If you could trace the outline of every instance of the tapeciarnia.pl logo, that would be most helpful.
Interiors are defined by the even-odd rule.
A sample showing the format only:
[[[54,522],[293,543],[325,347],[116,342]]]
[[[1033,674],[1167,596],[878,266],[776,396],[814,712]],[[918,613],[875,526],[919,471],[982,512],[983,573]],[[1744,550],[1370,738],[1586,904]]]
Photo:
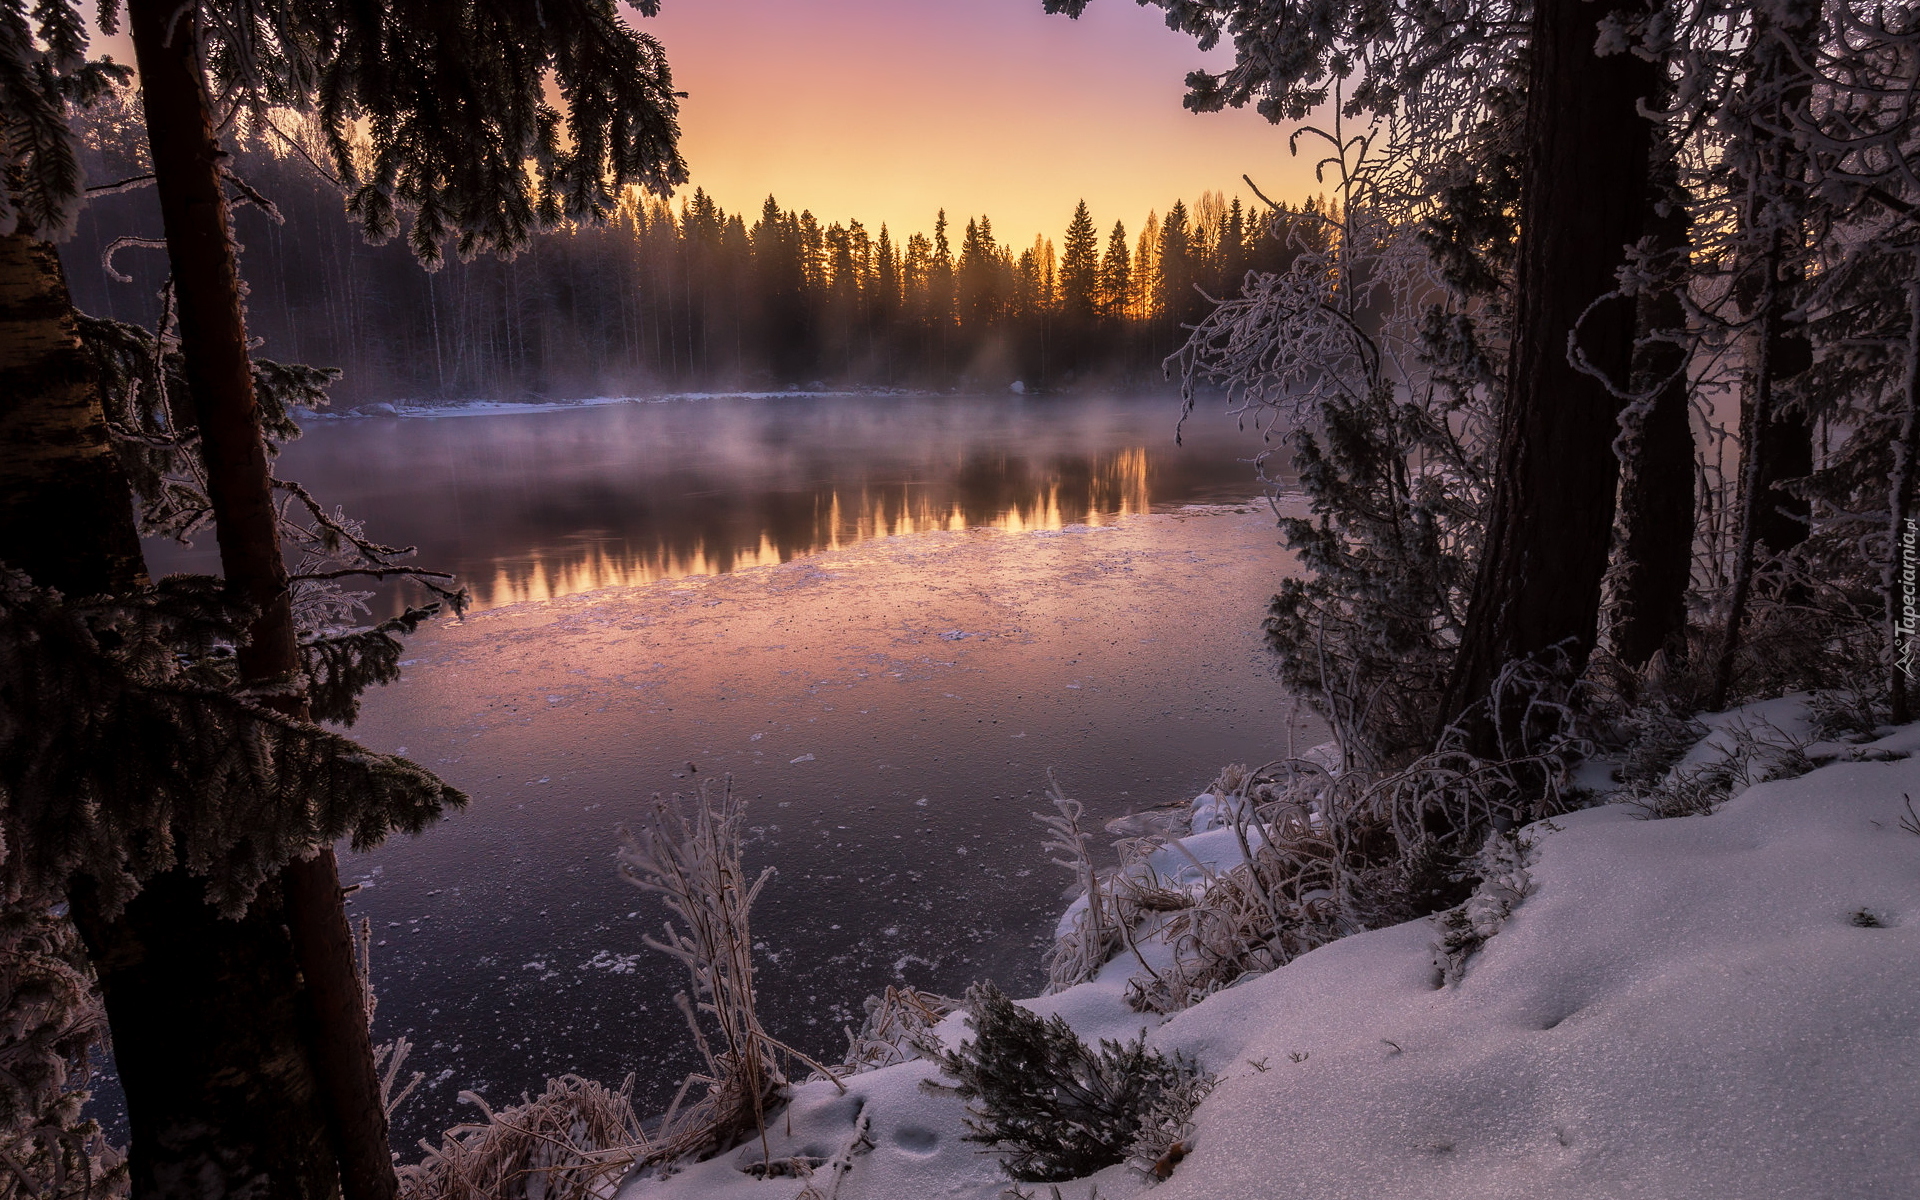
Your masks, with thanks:
[[[1907,517],[1902,531],[1899,579],[1901,594],[1901,616],[1896,628],[1899,646],[1898,665],[1909,681],[1916,676],[1916,662],[1920,660],[1920,599],[1916,598],[1920,585],[1920,518]]]

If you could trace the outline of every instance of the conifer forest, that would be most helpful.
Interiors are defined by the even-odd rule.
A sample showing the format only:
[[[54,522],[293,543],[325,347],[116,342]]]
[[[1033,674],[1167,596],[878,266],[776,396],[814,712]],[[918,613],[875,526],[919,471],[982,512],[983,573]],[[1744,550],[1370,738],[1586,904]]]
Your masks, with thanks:
[[[1758,1200],[1920,1196],[1920,8],[1907,0],[989,0],[963,5],[654,0],[0,0],[0,1200],[901,1200],[1646,1197]]]

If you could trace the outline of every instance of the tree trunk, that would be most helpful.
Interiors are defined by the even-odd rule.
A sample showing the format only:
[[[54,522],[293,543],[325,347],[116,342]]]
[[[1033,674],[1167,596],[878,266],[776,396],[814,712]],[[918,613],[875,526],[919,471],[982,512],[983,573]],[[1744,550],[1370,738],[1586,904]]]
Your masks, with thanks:
[[[127,11],[143,88],[152,158],[178,306],[182,355],[201,438],[223,569],[228,585],[258,608],[258,615],[236,657],[243,681],[284,689],[275,706],[304,717],[305,700],[298,690],[299,664],[266,450],[252,384],[235,251],[203,71],[196,11],[167,0],[131,0]],[[331,847],[286,867],[281,880],[294,952],[308,991],[314,1024],[312,1047],[339,1164],[339,1184],[349,1200],[388,1200],[398,1193],[362,997]]]
[[[203,899],[204,884],[174,871],[153,880],[113,921],[105,918],[85,880],[72,888],[70,911],[85,941],[105,1000],[133,1130],[132,1163],[135,1195],[193,1197],[242,1193],[249,1187],[303,1200],[333,1195],[333,1166],[315,1077],[305,1054],[306,1026],[299,976],[276,905],[263,899],[243,923],[224,920]],[[37,584],[75,595],[129,591],[146,583],[129,486],[112,451],[97,386],[82,352],[66,287],[54,247],[15,235],[0,239],[0,546],[0,560],[27,571]],[[302,1190],[301,1181],[326,1180],[323,1190]]]
[[[1806,478],[1814,471],[1814,424],[1800,406],[1784,408],[1776,404],[1765,428],[1759,431],[1757,492],[1754,530],[1756,543],[1777,556],[1808,540],[1812,506],[1807,498],[1794,496],[1780,487],[1782,483]],[[1774,378],[1777,385],[1791,376],[1776,369]],[[1770,355],[1778,368],[1780,354]]]
[[[178,870],[150,879],[120,915],[108,921],[84,882],[72,892],[72,908],[104,995],[131,1128],[132,1195],[137,1199],[200,1200],[204,1197],[272,1196],[279,1200],[329,1200],[340,1195],[320,1084],[307,1051],[312,1021],[280,904],[264,892],[241,920],[223,919],[204,899],[205,882]]]
[[[1693,565],[1695,457],[1684,346],[1656,339],[1635,349],[1632,390],[1638,395],[1659,388],[1644,404],[1623,414],[1618,450],[1622,469],[1616,547],[1616,583],[1610,634],[1615,653],[1631,667],[1643,667],[1660,651],[1684,655],[1687,618],[1686,599]],[[1640,335],[1681,331],[1687,322],[1676,288],[1683,285],[1677,265],[1673,285],[1640,298],[1637,321]],[[1650,212],[1646,229],[1665,253],[1684,254],[1690,223],[1677,197],[1668,201],[1666,213]]]
[[[1799,503],[1773,487],[1791,471],[1807,474],[1811,469],[1811,428],[1805,417],[1783,412],[1774,399],[1778,382],[1811,364],[1804,339],[1795,336],[1784,318],[1804,273],[1802,215],[1793,205],[1794,187],[1807,168],[1806,152],[1774,132],[1809,94],[1811,86],[1775,35],[1798,47],[1807,45],[1817,31],[1820,5],[1809,0],[1797,0],[1755,20],[1749,88],[1759,93],[1760,112],[1752,115],[1749,135],[1759,170],[1746,181],[1749,200],[1741,221],[1751,230],[1764,220],[1778,222],[1766,237],[1757,292],[1758,307],[1742,401],[1739,523],[1724,630],[1708,698],[1709,708],[1722,709],[1728,701],[1752,588],[1756,550],[1766,542],[1766,532],[1789,545],[1805,539],[1806,532],[1781,529],[1791,518],[1779,510],[1780,501]],[[1785,224],[1776,208],[1792,214],[1791,228]]]
[[[18,233],[0,237],[0,384],[0,562],[24,571],[38,583],[78,596],[130,589],[145,582],[144,564],[134,523],[128,483],[112,450],[96,386],[80,346],[68,292],[54,247]]]
[[[1613,447],[1620,405],[1603,386],[1568,363],[1568,338],[1588,304],[1613,288],[1625,245],[1638,239],[1648,185],[1652,131],[1635,102],[1660,92],[1660,69],[1626,52],[1598,58],[1593,50],[1606,7],[1581,0],[1539,0],[1532,15],[1521,218],[1508,391],[1499,419],[1496,468],[1482,558],[1441,720],[1461,723],[1475,752],[1496,754],[1513,716],[1485,706],[1504,667],[1559,650],[1578,671],[1591,653],[1611,535],[1618,469]],[[1587,317],[1579,333],[1588,359],[1615,380],[1628,377],[1633,339],[1633,306],[1613,301]]]

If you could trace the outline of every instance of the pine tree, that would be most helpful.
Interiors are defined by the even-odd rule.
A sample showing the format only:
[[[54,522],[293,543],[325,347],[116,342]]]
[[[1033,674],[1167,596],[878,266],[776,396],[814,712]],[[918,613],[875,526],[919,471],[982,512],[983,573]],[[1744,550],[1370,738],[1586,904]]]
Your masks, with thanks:
[[[797,217],[781,210],[774,197],[769,195],[751,232],[752,269],[759,306],[756,318],[759,339],[776,379],[787,383],[799,380],[812,366],[808,343],[811,336],[807,305],[805,272],[800,249]]]
[[[1163,314],[1178,325],[1188,324],[1197,318],[1204,299],[1195,292],[1194,285],[1199,279],[1199,266],[1187,207],[1177,199],[1161,224],[1157,256],[1157,284],[1156,307]]]
[[[1083,199],[1077,206],[1066,232],[1060,264],[1060,291],[1062,312],[1071,320],[1091,321],[1099,309],[1100,275],[1099,249],[1097,235],[1086,205]]]
[[[1132,315],[1142,321],[1153,320],[1160,312],[1161,282],[1159,268],[1160,222],[1155,212],[1150,210],[1137,237],[1132,263],[1132,291],[1129,301]]]
[[[1126,233],[1122,222],[1116,221],[1109,237],[1107,248],[1100,267],[1100,312],[1110,320],[1120,320],[1128,315],[1134,290],[1131,260]]]
[[[1247,243],[1248,229],[1241,200],[1237,195],[1229,205],[1222,226],[1218,245],[1219,285],[1215,294],[1223,298],[1229,298],[1239,293],[1249,262]]]
[[[901,266],[900,257],[891,240],[888,228],[883,221],[876,244],[875,297],[877,314],[883,323],[891,322],[898,310],[901,294]]]

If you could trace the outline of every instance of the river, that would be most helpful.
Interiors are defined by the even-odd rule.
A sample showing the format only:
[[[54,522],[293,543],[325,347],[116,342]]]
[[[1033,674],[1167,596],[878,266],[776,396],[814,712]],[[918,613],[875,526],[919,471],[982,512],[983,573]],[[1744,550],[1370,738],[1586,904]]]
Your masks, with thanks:
[[[403,680],[369,694],[354,733],[376,749],[405,752],[471,794],[472,805],[423,835],[341,860],[354,915],[373,922],[378,1040],[404,1034],[427,1081],[395,1122],[401,1146],[473,1114],[454,1100],[467,1087],[502,1105],[565,1070],[616,1082],[632,1071],[641,1108],[662,1106],[696,1061],[673,995],[689,986],[680,968],[641,941],[664,920],[660,904],[616,876],[617,824],[639,820],[650,794],[730,784],[749,799],[748,868],[777,870],[754,911],[764,1021],[775,1035],[824,1058],[842,1049],[866,996],[895,981],[955,994],[976,977],[1031,995],[1068,873],[1050,865],[1034,821],[1050,769],[1095,821],[1193,795],[1228,761],[1260,762],[1325,738],[1283,694],[1259,646],[1264,602],[1291,567],[1249,462],[1263,442],[1220,414],[1197,414],[1175,445],[1176,399],[790,395],[314,422],[278,468],[391,543],[419,545],[419,563],[459,573],[476,602],[465,620],[436,619],[411,640]],[[155,565],[207,570],[205,549]],[[369,598],[383,616],[406,598],[389,588]]]

